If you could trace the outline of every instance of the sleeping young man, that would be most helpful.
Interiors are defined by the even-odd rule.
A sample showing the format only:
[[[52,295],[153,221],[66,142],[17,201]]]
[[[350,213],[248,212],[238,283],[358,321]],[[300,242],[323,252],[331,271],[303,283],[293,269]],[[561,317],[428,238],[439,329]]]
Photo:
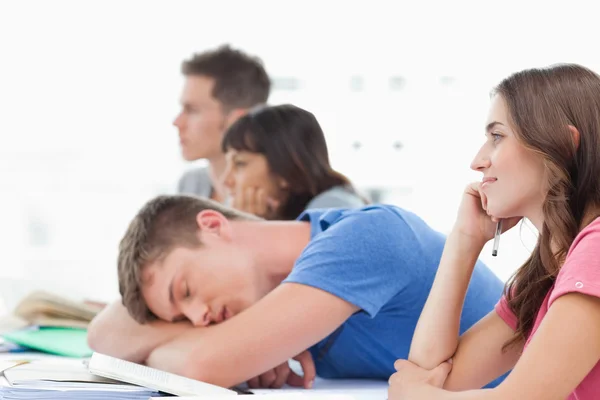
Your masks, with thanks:
[[[373,205],[357,209],[306,210],[296,221],[266,221],[235,211],[210,200],[183,195],[157,197],[145,204],[130,224],[120,244],[118,262],[119,287],[122,298],[99,314],[89,327],[89,344],[96,351],[203,381],[227,387],[246,382],[252,387],[280,387],[285,383],[310,387],[315,375],[325,378],[366,378],[387,380],[394,371],[394,361],[407,357],[414,329],[433,282],[446,238],[432,229],[416,215],[394,206]],[[492,309],[502,294],[503,284],[486,266],[477,262],[466,298],[460,325],[461,334]],[[301,378],[289,370],[287,361],[295,356],[301,363],[305,375]]]

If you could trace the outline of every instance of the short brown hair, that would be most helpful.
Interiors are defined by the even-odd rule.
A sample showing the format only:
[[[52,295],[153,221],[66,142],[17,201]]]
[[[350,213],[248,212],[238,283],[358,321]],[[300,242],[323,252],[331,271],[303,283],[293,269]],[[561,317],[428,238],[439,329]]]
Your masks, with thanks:
[[[163,195],[155,198],[146,203],[130,223],[128,228],[119,245],[118,267],[119,290],[122,297],[122,302],[132,317],[139,323],[144,323],[157,318],[148,308],[141,293],[142,279],[142,271],[144,267],[167,256],[176,247],[196,248],[201,245],[197,234],[198,230],[196,219],[197,214],[204,210],[216,210],[230,220],[260,220],[257,217],[231,209],[211,200],[188,195]]]
[[[270,80],[261,60],[257,57],[248,55],[240,50],[232,48],[228,45],[223,45],[215,49],[195,54],[189,59],[182,63],[182,73],[186,76],[202,75],[214,79],[213,97],[219,101],[227,111],[237,108],[249,108],[266,103],[268,99],[271,85]]]

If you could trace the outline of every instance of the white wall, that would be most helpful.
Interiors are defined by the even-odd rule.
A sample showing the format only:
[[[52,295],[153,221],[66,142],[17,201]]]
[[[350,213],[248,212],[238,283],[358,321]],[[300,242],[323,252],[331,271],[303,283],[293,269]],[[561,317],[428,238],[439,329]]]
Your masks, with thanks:
[[[599,70],[593,21],[585,22],[587,4],[552,5],[545,2],[494,3],[478,2],[417,2],[287,1],[0,1],[0,249],[0,291],[6,296],[41,285],[78,296],[109,300],[117,295],[115,258],[117,243],[131,217],[150,195],[172,190],[181,172],[189,166],[180,159],[175,129],[169,124],[177,111],[181,82],[179,63],[192,53],[227,42],[261,56],[273,77],[296,77],[302,85],[296,92],[275,91],[270,103],[293,102],[314,112],[325,127],[334,165],[364,189],[384,189],[384,200],[415,210],[438,230],[447,231],[451,226],[464,183],[479,178],[467,168],[482,139],[489,90],[500,78],[518,69],[565,61],[578,62]],[[503,237],[499,257],[493,260],[487,247],[482,256],[504,280],[527,255],[534,237],[526,228]],[[401,75],[406,81],[402,91],[390,91],[389,78]],[[353,75],[364,78],[364,91],[352,93],[349,82]],[[391,146],[397,139],[405,145],[399,152]],[[351,145],[357,140],[363,144],[358,152]]]

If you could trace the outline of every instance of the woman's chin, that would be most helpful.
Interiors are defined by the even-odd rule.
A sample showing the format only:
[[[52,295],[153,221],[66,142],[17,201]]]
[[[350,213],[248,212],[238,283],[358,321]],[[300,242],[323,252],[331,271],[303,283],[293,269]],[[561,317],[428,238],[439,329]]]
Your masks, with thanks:
[[[505,208],[499,207],[495,207],[493,204],[491,205],[488,204],[488,210],[487,208],[488,215],[492,218],[496,220],[504,219],[512,217],[512,213],[508,210]]]
[[[488,213],[493,220],[498,221],[503,219],[507,219],[512,218],[517,216],[517,214],[513,212],[510,212],[506,210],[499,210],[495,211],[492,209],[488,209]]]

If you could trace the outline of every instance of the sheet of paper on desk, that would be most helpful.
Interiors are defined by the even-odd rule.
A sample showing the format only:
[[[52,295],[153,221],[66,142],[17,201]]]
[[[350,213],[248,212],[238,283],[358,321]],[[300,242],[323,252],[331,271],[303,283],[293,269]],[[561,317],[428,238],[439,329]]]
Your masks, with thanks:
[[[85,387],[64,387],[44,388],[34,387],[26,388],[20,387],[2,386],[5,384],[0,383],[0,395],[3,400],[24,400],[29,399],[46,400],[70,400],[74,399],[83,400],[146,400],[153,396],[158,396],[158,392],[151,392],[143,388],[139,388],[135,390],[125,390],[114,388],[105,388],[101,389]]]
[[[53,361],[41,360],[22,364],[14,367],[4,372],[5,377],[12,386],[25,385],[50,385],[54,382],[68,382],[116,384],[121,382],[91,374],[87,371],[87,367],[80,361],[74,360],[59,362]]]
[[[367,380],[339,380],[316,378],[312,389],[305,389],[286,386],[281,389],[250,389],[255,395],[284,394],[297,394],[307,396],[304,398],[310,398],[314,395],[341,395],[350,396],[351,399],[358,400],[385,400],[387,396],[388,385],[387,381]]]
[[[9,369],[25,363],[25,361],[0,361],[0,374],[1,376],[3,372]]]

